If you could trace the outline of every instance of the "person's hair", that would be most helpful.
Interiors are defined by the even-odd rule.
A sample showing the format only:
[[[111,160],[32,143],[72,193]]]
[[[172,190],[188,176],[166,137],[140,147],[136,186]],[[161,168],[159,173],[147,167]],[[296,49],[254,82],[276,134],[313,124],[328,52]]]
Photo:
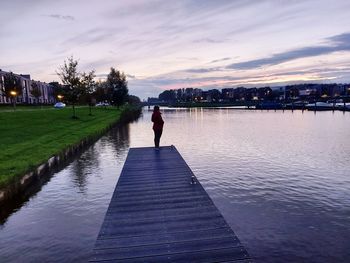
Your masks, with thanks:
[[[159,106],[154,106],[154,112],[157,111],[159,111]]]

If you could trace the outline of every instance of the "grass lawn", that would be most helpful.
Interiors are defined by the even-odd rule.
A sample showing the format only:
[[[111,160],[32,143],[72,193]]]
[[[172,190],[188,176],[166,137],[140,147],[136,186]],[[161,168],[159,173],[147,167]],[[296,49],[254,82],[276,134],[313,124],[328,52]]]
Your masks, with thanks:
[[[4,108],[0,108],[0,187],[6,185],[17,176],[21,176],[30,169],[34,168],[56,154],[68,147],[77,143],[82,139],[90,135],[96,134],[119,119],[122,111],[115,108],[93,108],[93,116],[88,115],[89,111],[88,107],[78,107],[76,110],[79,119],[72,119],[72,110],[70,107],[63,109],[54,109],[51,107],[46,107],[42,109],[38,108],[21,108],[14,112]]]

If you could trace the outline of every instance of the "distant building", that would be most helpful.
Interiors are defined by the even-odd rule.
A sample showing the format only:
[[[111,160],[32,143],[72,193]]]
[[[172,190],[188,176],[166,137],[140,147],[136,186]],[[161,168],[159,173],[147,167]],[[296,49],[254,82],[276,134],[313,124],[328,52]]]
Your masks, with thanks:
[[[258,88],[257,93],[258,96],[254,97],[260,100],[271,100],[276,97],[273,96],[272,89],[269,87],[260,87],[262,88]]]
[[[285,100],[285,95],[286,89],[285,91],[285,86],[274,86],[276,87],[271,87],[272,93],[274,97],[278,100]]]
[[[178,102],[182,103],[187,102],[211,102],[215,103],[228,102],[251,101],[277,101],[290,102],[299,100],[312,102],[321,100],[326,101],[330,99],[344,99],[349,102],[350,98],[350,84],[327,84],[305,83],[303,84],[297,84],[284,86],[266,87],[256,87],[248,88],[242,87],[232,88],[234,87],[220,89],[221,91],[217,89],[204,90],[197,88],[185,88],[174,90],[166,90],[159,94],[159,102]]]
[[[195,101],[201,101],[202,99],[202,91],[201,89],[195,88],[193,91],[193,96]]]
[[[148,104],[155,105],[160,103],[161,101],[157,98],[152,97],[148,97],[147,102]]]
[[[23,75],[13,74],[19,79],[22,90],[22,94],[19,96],[17,96],[17,103],[22,104],[33,104],[37,103],[46,104],[52,104],[56,102],[56,99],[54,95],[54,87],[45,82],[35,81],[30,79],[30,75]],[[0,70],[0,104],[11,104],[11,98],[6,97],[4,86],[4,79],[6,74],[10,73]],[[32,83],[35,82],[41,91],[41,96],[37,99],[31,94],[32,88]]]
[[[253,100],[258,99],[258,89],[254,87],[255,88],[247,88],[245,94],[245,99],[246,101],[250,101]]]
[[[207,91],[202,91],[201,100],[203,102],[208,102],[209,92]]]
[[[212,89],[207,91],[206,101],[211,102],[219,102],[220,100],[220,96],[221,94],[219,90],[217,89]]]
[[[244,101],[246,96],[246,88],[242,87],[238,87],[234,89],[234,99],[237,101]]]
[[[222,90],[222,97],[223,101],[233,101],[234,99],[234,88],[225,88],[223,89]]]

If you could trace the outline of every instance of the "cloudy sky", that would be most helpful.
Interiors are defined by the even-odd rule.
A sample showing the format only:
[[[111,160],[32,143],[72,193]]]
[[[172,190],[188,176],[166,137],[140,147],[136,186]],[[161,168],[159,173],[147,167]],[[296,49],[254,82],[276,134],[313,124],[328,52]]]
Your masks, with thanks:
[[[127,73],[130,92],[143,98],[158,95],[163,89],[193,87],[205,89],[244,86],[276,85],[299,82],[350,82],[350,0],[311,0],[181,0],[175,1],[159,0],[53,0],[0,0],[0,68],[5,71],[12,71],[16,73],[28,73],[36,80],[48,81],[58,80],[56,73],[57,69],[67,57],[72,55],[79,60],[80,70],[85,71],[96,69],[97,78],[104,79],[111,66]]]

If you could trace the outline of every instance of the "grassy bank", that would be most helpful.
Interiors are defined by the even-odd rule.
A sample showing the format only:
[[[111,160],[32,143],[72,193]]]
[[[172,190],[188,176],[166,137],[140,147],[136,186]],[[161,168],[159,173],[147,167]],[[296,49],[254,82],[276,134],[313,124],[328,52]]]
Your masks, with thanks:
[[[120,118],[121,114],[124,109],[108,108],[93,108],[93,116],[88,115],[89,111],[88,107],[83,107],[77,108],[78,120],[70,118],[72,114],[70,108],[62,109],[54,109],[50,108],[13,111],[0,110],[0,188],[13,181],[17,177],[38,166],[52,156],[77,143],[82,139],[100,132],[110,125],[114,123]]]

